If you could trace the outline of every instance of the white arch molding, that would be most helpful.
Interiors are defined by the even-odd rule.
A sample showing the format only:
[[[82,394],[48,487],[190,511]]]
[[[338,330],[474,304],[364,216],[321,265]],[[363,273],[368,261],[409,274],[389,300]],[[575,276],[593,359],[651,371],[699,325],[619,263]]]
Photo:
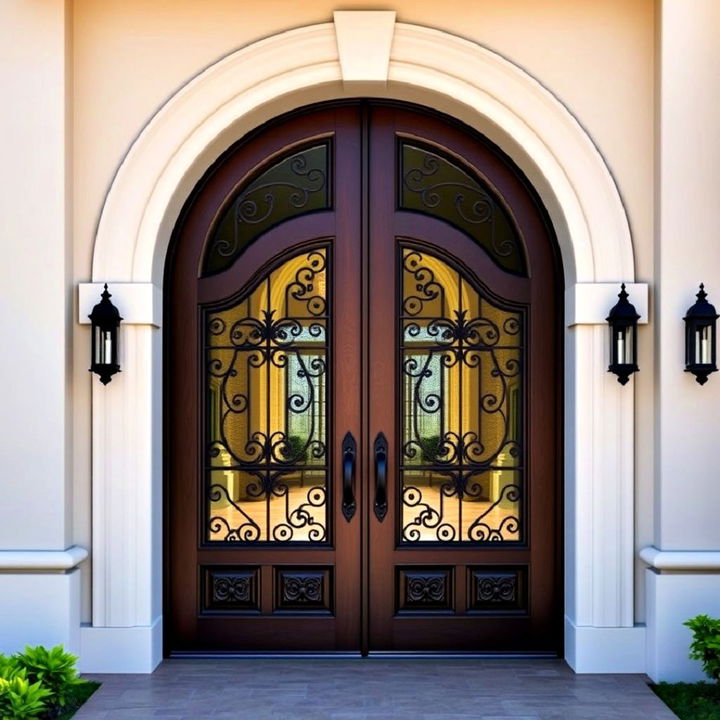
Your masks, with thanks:
[[[568,662],[578,671],[644,671],[644,628],[633,626],[633,388],[622,388],[606,370],[605,314],[614,301],[618,281],[634,281],[633,251],[627,219],[615,184],[596,147],[569,111],[530,75],[498,55],[471,42],[437,30],[396,22],[394,11],[351,11],[335,13],[334,22],[300,28],[253,43],[214,64],[184,86],[160,109],[133,143],[109,190],[99,224],[93,257],[92,282],[80,286],[80,320],[85,321],[100,282],[109,282],[124,318],[122,372],[107,388],[93,384],[93,466],[92,627],[81,628],[81,664],[84,670],[150,672],[162,657],[162,387],[161,296],[166,251],[182,204],[214,159],[233,142],[272,117],[313,102],[359,96],[393,98],[435,107],[479,130],[507,152],[527,175],[546,204],[561,247],[566,283],[565,449],[565,651]],[[647,319],[646,286],[635,284],[631,292],[642,317]],[[378,50],[372,64],[366,61],[368,43]]]

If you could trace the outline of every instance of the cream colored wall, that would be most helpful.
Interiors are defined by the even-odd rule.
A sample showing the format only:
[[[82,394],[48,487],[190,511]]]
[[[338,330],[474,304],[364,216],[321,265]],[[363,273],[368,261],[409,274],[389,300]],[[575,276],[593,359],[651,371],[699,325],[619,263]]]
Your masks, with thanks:
[[[269,0],[253,3],[230,0],[76,0],[73,7],[74,135],[74,205],[73,209],[74,279],[78,282],[90,279],[92,243],[102,203],[117,166],[135,137],[166,99],[207,65],[241,46],[284,29],[331,20],[333,9],[395,9],[399,21],[431,26],[471,39],[501,54],[530,72],[567,106],[593,138],[615,176],[628,211],[635,243],[638,281],[653,281],[653,196],[654,6],[652,0],[445,0],[401,0],[373,5],[352,0],[337,5],[325,0]],[[637,542],[640,547],[652,542],[653,411],[651,327],[641,329],[641,372],[637,379]],[[90,546],[90,380],[82,362],[74,364],[75,543]],[[74,356],[87,356],[88,329],[75,325]],[[86,577],[84,619],[89,620],[89,585]]]
[[[67,181],[71,168],[69,93],[72,71],[65,59],[71,26],[64,1],[45,3],[8,0],[0,4],[0,250],[4,259],[0,266],[0,338],[4,351],[0,356],[0,378],[4,383],[0,407],[0,550],[63,550],[71,543],[70,512],[72,465],[69,448],[72,402],[66,390],[68,370],[72,363],[68,328],[72,324],[69,300],[71,293],[69,230],[71,191]],[[38,437],[38,428],[46,431]]]

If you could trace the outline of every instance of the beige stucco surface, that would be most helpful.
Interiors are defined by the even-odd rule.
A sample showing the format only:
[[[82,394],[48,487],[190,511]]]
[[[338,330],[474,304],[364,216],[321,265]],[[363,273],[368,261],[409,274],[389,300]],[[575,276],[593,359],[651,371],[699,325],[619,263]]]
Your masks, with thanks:
[[[435,27],[478,42],[524,68],[561,100],[583,125],[605,158],[625,202],[633,234],[638,281],[653,281],[654,119],[654,77],[655,21],[653,0],[472,0],[402,0],[377,5],[350,0],[339,5],[324,0],[243,2],[235,0],[76,0],[72,6],[73,144],[73,273],[76,283],[90,279],[93,238],[104,198],[119,163],[135,138],[158,108],[181,86],[214,61],[248,43],[289,28],[332,20],[334,9],[396,9],[399,21]],[[642,371],[636,382],[636,447],[637,543],[639,547],[652,541],[653,454],[652,325],[641,330]],[[82,363],[74,363],[74,393],[75,543],[90,547],[90,380]],[[88,327],[74,326],[74,352],[78,358],[87,354]],[[83,618],[89,620],[89,580],[86,573]],[[639,586],[636,598],[644,597]],[[638,621],[644,612],[638,607]]]

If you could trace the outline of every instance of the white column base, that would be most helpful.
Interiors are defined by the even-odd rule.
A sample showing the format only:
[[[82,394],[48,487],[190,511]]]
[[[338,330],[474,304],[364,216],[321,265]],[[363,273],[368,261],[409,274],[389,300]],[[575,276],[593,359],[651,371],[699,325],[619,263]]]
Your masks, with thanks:
[[[692,636],[690,629],[683,625],[684,621],[699,614],[705,614],[715,617],[720,616],[720,573],[660,572],[649,567],[646,571],[646,598],[648,633],[647,644],[647,673],[653,681],[692,682],[709,679],[704,675],[700,662],[688,659],[689,647]]]
[[[646,627],[640,625],[632,627],[603,627],[577,626],[566,616],[565,621],[565,660],[576,673],[646,673]]]
[[[80,671],[87,673],[151,673],[163,659],[163,645],[162,618],[158,618],[152,626],[120,627],[100,627],[84,626],[80,628],[81,651],[79,665]]]
[[[47,572],[35,573],[26,571],[17,573],[8,572],[0,573],[0,652],[10,654],[23,649],[25,645],[42,645],[50,647],[60,644],[68,651],[78,655],[80,651],[80,640],[81,598],[80,570],[76,568],[67,572]]]

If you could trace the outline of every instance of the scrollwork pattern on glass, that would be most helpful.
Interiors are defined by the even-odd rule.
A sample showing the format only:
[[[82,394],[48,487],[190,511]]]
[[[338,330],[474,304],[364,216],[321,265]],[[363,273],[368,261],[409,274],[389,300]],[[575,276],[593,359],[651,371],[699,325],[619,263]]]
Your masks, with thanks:
[[[205,369],[208,384],[206,456],[207,460],[209,521],[209,540],[250,542],[327,541],[327,451],[326,444],[329,317],[327,313],[327,247],[298,254],[274,269],[252,290],[228,308],[206,313]]]
[[[523,458],[521,424],[523,373],[523,311],[506,310],[483,295],[477,285],[466,274],[426,251],[402,247],[402,295],[400,327],[401,346],[400,375],[402,388],[403,428],[400,471],[403,479],[401,494],[403,542],[474,542],[517,541],[521,538],[522,474]]]
[[[489,189],[468,170],[460,166],[455,160],[423,147],[401,140],[400,145],[401,170],[400,207],[434,216],[451,224],[463,231],[484,248],[495,263],[503,269],[514,274],[527,275],[524,251],[520,236],[507,212]]]
[[[208,244],[204,262],[204,274],[211,274],[223,271],[232,265],[247,245],[262,233],[283,221],[306,213],[329,208],[331,200],[329,180],[329,140],[294,153],[275,162],[238,191],[235,197],[217,222]]]

